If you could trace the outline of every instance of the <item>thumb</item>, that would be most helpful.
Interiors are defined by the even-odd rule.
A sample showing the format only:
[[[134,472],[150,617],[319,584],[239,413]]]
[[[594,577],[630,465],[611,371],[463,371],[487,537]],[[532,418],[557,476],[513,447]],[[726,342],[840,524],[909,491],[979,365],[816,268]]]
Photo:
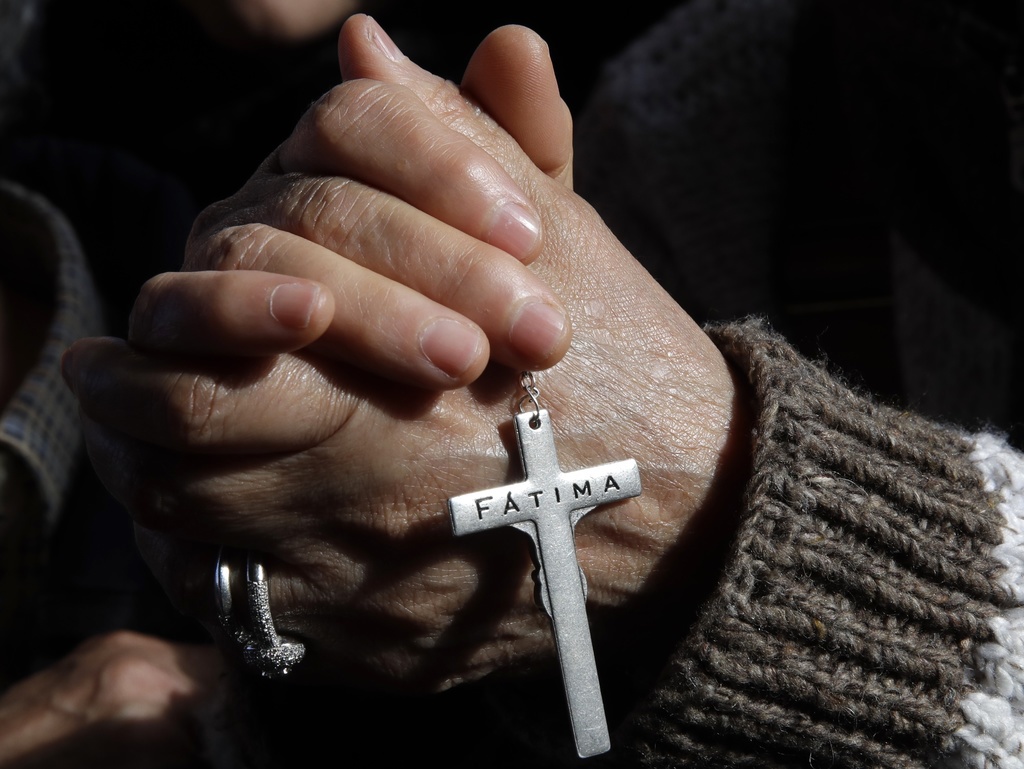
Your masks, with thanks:
[[[472,98],[512,136],[537,167],[547,174],[571,187],[572,147],[572,119],[568,107],[561,98],[547,45],[535,32],[524,27],[512,25],[499,28],[486,37],[474,52],[462,80],[462,90]]]

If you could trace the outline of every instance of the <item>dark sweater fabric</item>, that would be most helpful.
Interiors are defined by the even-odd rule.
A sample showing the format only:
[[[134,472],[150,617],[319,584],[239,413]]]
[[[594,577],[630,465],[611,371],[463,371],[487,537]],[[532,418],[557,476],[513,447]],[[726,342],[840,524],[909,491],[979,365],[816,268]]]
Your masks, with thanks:
[[[1001,539],[1001,518],[969,455],[971,444],[958,433],[907,412],[877,405],[798,355],[759,319],[709,329],[726,356],[749,378],[756,404],[754,471],[741,524],[722,582],[651,696],[624,732],[628,755],[618,756],[618,765],[752,767],[756,766],[921,767],[950,746],[951,734],[964,723],[958,707],[966,688],[965,661],[972,646],[990,637],[985,620],[1011,601],[996,581],[1000,568],[988,553]]]

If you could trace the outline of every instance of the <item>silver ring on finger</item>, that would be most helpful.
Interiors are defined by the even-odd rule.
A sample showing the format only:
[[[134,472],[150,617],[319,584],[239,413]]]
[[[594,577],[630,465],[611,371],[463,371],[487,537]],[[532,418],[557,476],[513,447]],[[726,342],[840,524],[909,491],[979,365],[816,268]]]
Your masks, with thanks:
[[[222,545],[217,556],[214,578],[214,590],[218,619],[222,628],[241,648],[242,658],[247,667],[267,678],[284,678],[304,659],[305,649],[303,643],[284,639],[276,632],[270,607],[268,573],[258,555],[250,551],[246,551],[245,586],[246,599],[244,611],[238,612],[234,598],[234,571],[232,567],[232,553]]]

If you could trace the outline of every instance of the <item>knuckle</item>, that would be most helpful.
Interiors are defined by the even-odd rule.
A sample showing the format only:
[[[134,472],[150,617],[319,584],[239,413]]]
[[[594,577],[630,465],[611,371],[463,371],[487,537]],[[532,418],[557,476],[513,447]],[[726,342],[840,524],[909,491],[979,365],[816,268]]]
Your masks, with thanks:
[[[278,198],[281,181],[281,175],[268,169],[277,160],[275,151],[239,192],[230,197],[210,205],[201,211],[194,221],[185,246],[184,268],[191,271],[221,269],[220,262],[224,254],[222,232],[248,224],[255,228],[264,220],[266,201]]]
[[[99,672],[98,700],[111,706],[135,706],[140,703],[159,699],[159,693],[165,689],[170,677],[167,672],[135,650],[127,649],[122,653],[107,659]]]
[[[460,133],[449,128],[468,107],[451,84],[438,86],[430,97],[433,107],[429,108],[407,88],[399,85],[356,80],[338,86],[327,94],[307,113],[303,137],[319,152],[349,160],[363,147],[380,142],[383,135],[389,145],[407,150],[394,160],[396,173],[401,174],[423,160],[430,163],[431,170],[442,171],[449,177],[476,177],[487,167],[485,151],[479,150]]]
[[[211,252],[207,247],[208,243],[215,233],[224,227],[231,216],[236,215],[238,208],[233,197],[210,205],[201,211],[194,220],[186,243],[184,264],[187,269],[193,270],[214,269],[210,261],[217,252]]]
[[[159,698],[159,693],[166,690],[173,676],[159,664],[162,654],[162,642],[128,630],[117,630],[90,638],[78,646],[69,659],[73,662],[68,680],[77,679],[77,685],[67,685],[62,695],[65,706],[78,713],[93,714],[114,712]]]
[[[460,304],[459,297],[469,296],[470,300],[480,296],[485,287],[492,285],[514,289],[517,288],[508,281],[500,281],[496,279],[499,266],[495,261],[493,253],[488,254],[474,244],[470,249],[448,263],[442,278],[438,283],[440,294],[437,301],[449,306],[456,306]]]
[[[192,251],[196,244],[200,243],[212,232],[219,228],[231,210],[230,199],[218,201],[204,208],[194,219],[189,235],[186,247],[186,253]]]
[[[510,190],[508,176],[492,154],[457,134],[448,131],[447,135],[432,137],[430,146],[422,153],[429,170],[430,183],[443,185],[444,195],[466,209],[461,216],[479,219],[476,226],[482,226],[489,217],[495,205],[514,199],[515,195]]]
[[[335,86],[314,102],[301,121],[300,128],[304,140],[312,143],[314,150],[333,154],[338,148],[368,132],[374,131],[376,126],[393,119],[399,86],[361,79],[357,79]]]
[[[447,183],[472,188],[490,184],[495,175],[494,161],[486,152],[466,141],[463,137],[453,134],[434,137],[433,145],[425,155],[430,165],[431,174]]]
[[[281,201],[275,223],[302,238],[322,245],[337,253],[344,253],[349,250],[351,241],[367,228],[377,230],[373,223],[381,221],[381,214],[373,208],[369,189],[349,179],[332,177],[318,177],[301,182],[301,187]]]
[[[221,433],[229,399],[222,383],[216,378],[198,374],[181,373],[174,379],[167,392],[164,412],[171,443],[178,448],[202,447],[217,439]]]
[[[211,204],[202,210],[193,221],[189,237],[190,241],[198,241],[221,226],[224,221],[234,209],[231,197]]]
[[[201,260],[202,269],[221,270],[260,270],[265,268],[275,253],[280,232],[269,226],[261,223],[250,223],[222,228],[211,235],[205,241]]]
[[[232,406],[228,386],[217,377],[204,373],[193,373],[179,372],[166,386],[159,409],[160,419],[164,426],[159,433],[164,436],[165,446],[174,451],[186,451],[204,447],[222,438],[225,422],[229,419]]]

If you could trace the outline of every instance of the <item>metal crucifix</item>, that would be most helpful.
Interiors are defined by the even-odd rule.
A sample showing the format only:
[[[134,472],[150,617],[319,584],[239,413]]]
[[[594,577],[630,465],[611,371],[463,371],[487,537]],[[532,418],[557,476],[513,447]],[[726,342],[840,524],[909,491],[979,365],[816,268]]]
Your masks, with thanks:
[[[514,424],[525,477],[521,482],[451,498],[448,502],[454,534],[462,535],[508,525],[530,535],[536,564],[537,595],[552,624],[577,751],[581,758],[606,752],[611,746],[585,607],[586,583],[577,560],[574,541],[574,528],[579,519],[599,505],[637,496],[642,492],[637,463],[631,459],[568,472],[560,470],[548,410],[539,409],[514,415]]]

